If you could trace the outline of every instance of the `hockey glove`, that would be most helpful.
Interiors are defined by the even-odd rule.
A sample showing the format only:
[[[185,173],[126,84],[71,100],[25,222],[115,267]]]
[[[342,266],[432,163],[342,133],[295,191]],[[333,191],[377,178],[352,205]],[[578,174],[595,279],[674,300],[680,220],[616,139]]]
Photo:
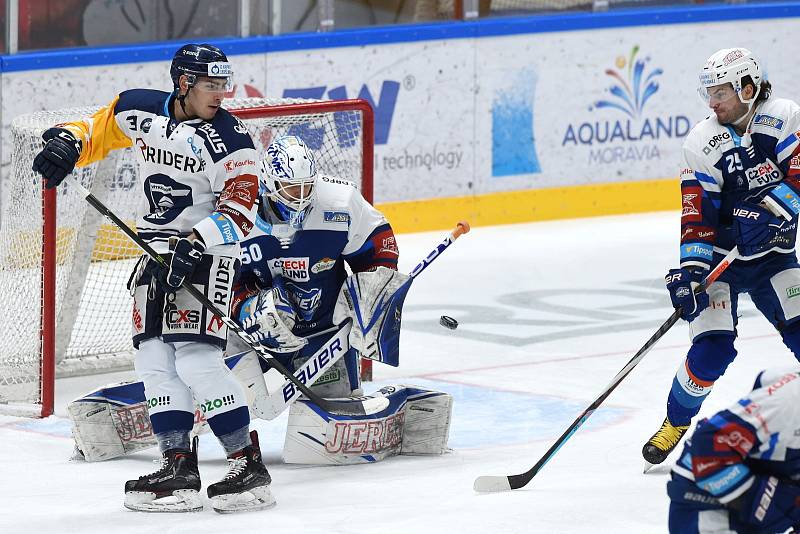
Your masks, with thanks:
[[[733,211],[736,240],[737,247],[743,256],[750,256],[768,249],[773,246],[781,244],[780,236],[785,225],[788,232],[791,226],[786,220],[775,216],[763,206],[747,202],[738,202]],[[786,242],[786,248],[791,248],[795,244]]]
[[[274,288],[262,290],[258,295],[251,297],[243,302],[239,316],[240,323],[246,332],[255,340],[274,352],[281,353],[287,353],[294,352],[302,348],[307,344],[307,340],[293,334],[292,329],[296,322],[297,316],[286,292],[281,285],[276,284]]]
[[[198,239],[191,241],[187,238],[182,238],[178,240],[169,242],[172,254],[168,269],[163,267],[160,270],[157,277],[162,286],[168,291],[174,291],[181,287],[185,280],[191,281],[194,272],[201,259],[205,249],[205,245]]]
[[[673,306],[680,309],[681,313],[681,318],[689,322],[693,321],[709,304],[709,298],[707,293],[703,292],[695,295],[694,290],[703,280],[705,275],[704,271],[681,269],[670,269],[665,278],[666,286],[669,293]]]
[[[800,525],[800,486],[790,481],[781,480],[774,476],[756,476],[754,483],[746,493],[729,504],[731,508],[738,509],[740,520],[758,532],[784,532],[791,527]]]
[[[55,188],[72,172],[80,156],[83,144],[68,129],[54,127],[45,131],[42,137],[46,142],[44,147],[35,157],[32,167],[34,171],[41,174],[45,179],[46,188]]]

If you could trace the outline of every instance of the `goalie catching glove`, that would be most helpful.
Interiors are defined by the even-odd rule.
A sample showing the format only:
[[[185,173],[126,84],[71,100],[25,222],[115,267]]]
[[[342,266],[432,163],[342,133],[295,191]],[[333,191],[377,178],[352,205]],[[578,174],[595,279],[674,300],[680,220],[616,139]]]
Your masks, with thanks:
[[[240,309],[239,321],[245,331],[252,337],[271,351],[279,353],[286,353],[298,351],[307,344],[307,340],[292,333],[292,329],[296,322],[297,316],[286,292],[281,286],[276,284],[273,288],[263,290],[256,295],[244,301]]]
[[[376,270],[356,273],[347,278],[341,289],[334,309],[333,320],[334,324],[340,324],[351,318],[353,325],[349,336],[350,346],[358,351],[361,356],[395,366],[399,365],[399,337],[403,302],[412,282],[410,276],[384,267],[378,267]]]

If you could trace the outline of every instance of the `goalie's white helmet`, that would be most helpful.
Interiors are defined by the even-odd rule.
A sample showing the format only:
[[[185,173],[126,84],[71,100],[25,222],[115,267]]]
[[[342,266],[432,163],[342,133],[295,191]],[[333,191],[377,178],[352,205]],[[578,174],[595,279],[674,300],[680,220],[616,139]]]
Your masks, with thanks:
[[[310,150],[298,136],[282,136],[275,139],[268,147],[265,157],[262,161],[262,180],[265,190],[262,196],[266,197],[272,201],[282,218],[290,223],[294,228],[300,228],[313,200],[317,173],[314,157]]]
[[[730,83],[741,102],[748,105],[748,111],[755,101],[760,91],[762,80],[764,76],[760,64],[749,49],[743,48],[721,49],[709,57],[700,74],[700,82],[699,93],[706,103],[710,102],[709,88]],[[749,76],[755,86],[755,92],[751,99],[743,99],[742,90],[744,86],[744,78]]]

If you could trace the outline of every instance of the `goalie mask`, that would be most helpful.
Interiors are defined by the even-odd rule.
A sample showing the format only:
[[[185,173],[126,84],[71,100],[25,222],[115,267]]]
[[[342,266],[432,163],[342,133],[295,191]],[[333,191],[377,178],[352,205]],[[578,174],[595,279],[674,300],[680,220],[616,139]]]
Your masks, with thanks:
[[[281,219],[289,223],[292,228],[301,229],[305,217],[310,210],[314,196],[314,186],[317,174],[313,154],[298,136],[281,136],[274,140],[269,146],[265,157],[262,161],[262,175],[264,206],[267,198]]]
[[[741,102],[748,106],[748,114],[758,96],[764,76],[760,64],[749,50],[744,48],[721,49],[709,57],[700,74],[700,85],[698,89],[701,97],[708,104],[713,104],[712,100],[716,99],[720,101],[725,100],[736,94]],[[742,92],[744,87],[752,81],[755,89],[753,96],[749,99],[743,98]],[[727,84],[731,84],[718,94],[710,89]]]

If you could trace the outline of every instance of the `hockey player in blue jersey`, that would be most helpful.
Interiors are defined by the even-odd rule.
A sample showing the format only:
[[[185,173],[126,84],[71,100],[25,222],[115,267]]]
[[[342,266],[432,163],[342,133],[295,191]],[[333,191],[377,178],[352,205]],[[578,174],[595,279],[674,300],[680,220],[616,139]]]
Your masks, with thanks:
[[[262,461],[256,435],[250,433],[247,400],[241,385],[222,361],[228,328],[181,287],[187,280],[225,311],[230,307],[240,241],[253,228],[258,190],[258,157],[250,134],[239,120],[220,107],[233,72],[224,52],[209,44],[187,44],[178,50],[169,69],[175,89],[170,93],[147,89],[125,91],[88,119],[61,124],[44,132],[45,146],[35,159],[33,168],[44,176],[47,187],[55,187],[74,169],[103,159],[109,151],[132,146],[142,176],[143,210],[137,222],[137,234],[167,260],[167,269],[143,255],[128,285],[133,297],[132,325],[136,372],[142,378],[151,424],[164,458],[161,468],[153,473],[125,483],[125,506],[136,511],[180,512],[202,510],[196,445],[191,447],[189,438],[194,422],[195,403],[219,405],[207,421],[228,455],[229,471],[223,480],[206,488],[215,510],[223,512],[263,508],[275,504],[269,489],[270,477]]]
[[[318,349],[329,337],[320,334],[334,327],[334,312],[340,291],[348,275],[345,265],[357,276],[370,279],[370,286],[377,284],[387,297],[406,280],[407,276],[396,272],[399,252],[391,226],[380,212],[367,203],[352,183],[317,171],[313,155],[298,136],[282,136],[272,142],[263,161],[261,202],[254,230],[242,246],[243,254],[241,270],[235,287],[234,316],[292,371]],[[345,397],[361,391],[357,364],[359,352],[367,352],[372,340],[359,339],[355,327],[350,336],[351,348],[313,388],[323,397]]]
[[[800,358],[800,268],[794,251],[800,202],[800,108],[794,101],[772,97],[772,86],[765,78],[761,64],[747,48],[722,49],[709,58],[700,75],[700,93],[714,113],[694,126],[684,142],[681,176],[682,207],[679,268],[670,270],[666,278],[668,290],[674,306],[682,309],[682,318],[689,322],[692,345],[685,360],[680,364],[668,396],[666,417],[661,427],[642,448],[647,464],[660,464],[677,445],[717,380],[736,356],[737,303],[740,293],[748,293],[759,311],[771,322],[795,357]],[[739,257],[705,293],[694,295],[693,289],[734,246],[738,247]]]
[[[669,531],[676,534],[747,533],[769,534],[786,532],[792,528],[800,528],[800,434],[800,367],[794,367],[784,372],[768,370],[759,374],[752,392],[728,408],[699,423],[694,433],[687,442],[667,484],[667,492],[671,501],[669,511]]]

